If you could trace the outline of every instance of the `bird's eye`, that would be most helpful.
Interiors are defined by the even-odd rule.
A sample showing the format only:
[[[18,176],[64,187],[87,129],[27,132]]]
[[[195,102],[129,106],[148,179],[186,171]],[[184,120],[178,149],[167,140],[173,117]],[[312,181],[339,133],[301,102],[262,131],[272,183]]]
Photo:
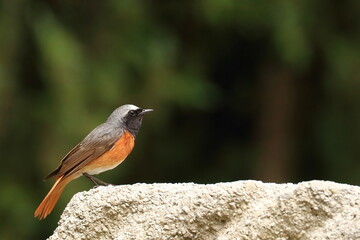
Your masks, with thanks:
[[[129,115],[134,116],[136,115],[136,112],[134,110],[130,110],[129,113]]]

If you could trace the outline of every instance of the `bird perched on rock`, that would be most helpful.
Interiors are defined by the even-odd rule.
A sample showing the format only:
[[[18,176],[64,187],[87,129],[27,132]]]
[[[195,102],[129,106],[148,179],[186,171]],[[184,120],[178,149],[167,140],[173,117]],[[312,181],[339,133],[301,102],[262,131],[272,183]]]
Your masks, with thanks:
[[[46,178],[55,177],[56,181],[46,196],[35,211],[34,216],[43,219],[52,211],[62,192],[66,185],[71,181],[83,175],[91,180],[96,184],[107,184],[91,175],[94,175],[114,168],[124,161],[133,149],[135,138],[141,126],[144,114],[153,111],[152,109],[143,109],[131,104],[127,104],[115,109],[105,122],[98,126],[93,130],[78,144],[63,158],[58,168],[48,175]]]

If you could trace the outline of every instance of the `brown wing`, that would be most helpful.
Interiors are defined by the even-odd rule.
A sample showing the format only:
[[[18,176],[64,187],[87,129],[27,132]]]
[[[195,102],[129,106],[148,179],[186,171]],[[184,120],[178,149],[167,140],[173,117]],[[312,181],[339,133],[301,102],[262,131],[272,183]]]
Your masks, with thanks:
[[[63,158],[59,167],[54,171],[47,176],[46,179],[55,176],[69,175],[77,171],[106,152],[111,149],[114,144],[122,134],[122,130],[114,127],[108,124],[102,124],[96,128],[81,142],[77,145]]]

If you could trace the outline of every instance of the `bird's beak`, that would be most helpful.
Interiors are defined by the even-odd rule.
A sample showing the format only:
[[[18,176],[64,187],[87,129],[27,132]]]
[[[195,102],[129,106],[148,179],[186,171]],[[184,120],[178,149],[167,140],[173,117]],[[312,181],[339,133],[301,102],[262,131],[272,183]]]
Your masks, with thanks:
[[[149,112],[155,111],[152,109],[143,109],[140,113],[139,115],[143,115]]]

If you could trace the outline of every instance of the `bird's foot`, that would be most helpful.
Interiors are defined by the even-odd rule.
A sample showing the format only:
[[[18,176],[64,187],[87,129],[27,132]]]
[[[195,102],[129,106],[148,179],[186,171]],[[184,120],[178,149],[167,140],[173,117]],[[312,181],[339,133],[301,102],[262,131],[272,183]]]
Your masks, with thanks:
[[[107,186],[112,185],[99,179],[87,173],[83,173],[83,177],[84,176],[91,180],[95,185],[94,187],[96,188],[97,187],[101,185],[103,186]]]

